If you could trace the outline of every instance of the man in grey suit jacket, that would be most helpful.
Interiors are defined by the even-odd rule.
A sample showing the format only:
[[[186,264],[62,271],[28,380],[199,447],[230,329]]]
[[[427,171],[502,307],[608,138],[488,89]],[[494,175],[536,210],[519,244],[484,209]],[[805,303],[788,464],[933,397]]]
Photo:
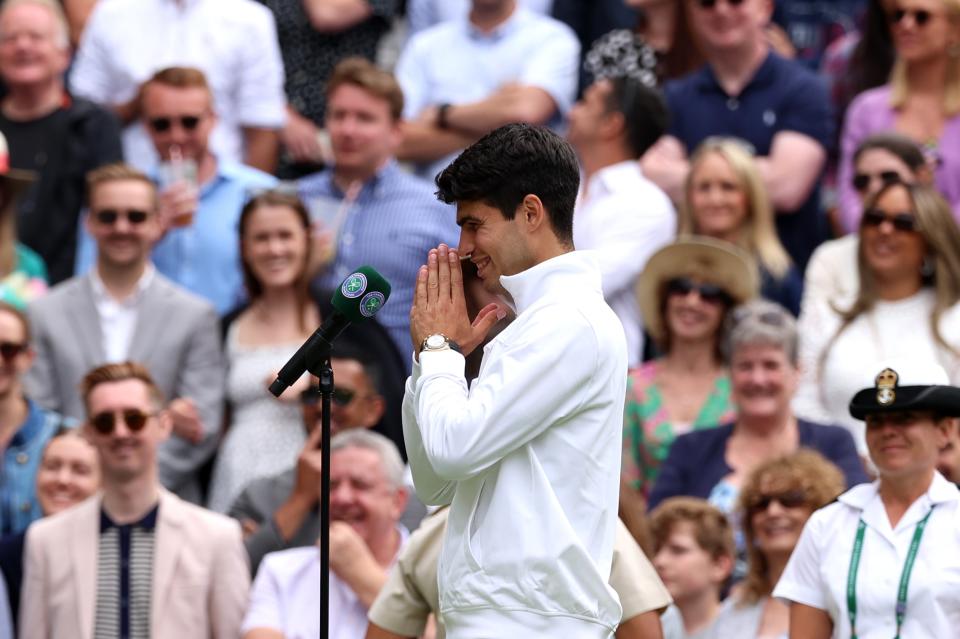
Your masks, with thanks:
[[[62,282],[28,308],[34,334],[35,361],[24,382],[28,392],[40,405],[78,419],[84,418],[84,406],[77,386],[88,371],[104,363],[131,360],[144,364],[166,398],[174,434],[158,449],[161,484],[186,499],[199,502],[200,495],[195,473],[213,451],[220,426],[224,393],[224,367],[216,314],[212,305],[172,283],[155,270],[149,260],[152,247],[164,233],[156,209],[156,192],[153,183],[143,174],[122,164],[113,164],[90,173],[90,210],[85,225],[97,244],[97,264],[90,272]]]

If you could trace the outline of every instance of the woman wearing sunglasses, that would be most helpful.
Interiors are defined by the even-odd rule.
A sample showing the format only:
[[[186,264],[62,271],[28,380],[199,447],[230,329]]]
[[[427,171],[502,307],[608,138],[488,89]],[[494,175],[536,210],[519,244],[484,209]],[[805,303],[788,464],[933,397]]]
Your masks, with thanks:
[[[936,471],[939,449],[945,445],[954,417],[960,416],[960,388],[949,385],[948,375],[934,360],[912,358],[862,367],[856,377],[864,387],[847,404],[852,418],[864,420],[870,457],[878,472],[878,481],[853,488],[810,517],[773,595],[790,603],[790,637],[807,639],[893,637],[897,639],[937,639],[957,636],[960,619],[960,490]]]
[[[896,53],[896,61],[888,84],[866,91],[853,100],[847,112],[841,139],[841,155],[838,178],[839,182],[841,221],[848,232],[857,230],[861,211],[853,182],[855,150],[864,138],[877,131],[894,130],[908,136],[922,147],[935,173],[935,183],[954,209],[960,210],[960,0],[895,0],[889,3],[887,14]]]
[[[896,182],[932,184],[933,175],[920,147],[909,138],[895,132],[883,132],[869,135],[857,148],[854,154],[854,172],[852,183],[861,204],[875,195],[883,187]],[[816,249],[809,262],[805,274],[802,308],[812,304],[828,303],[854,295],[859,286],[859,280],[857,272],[858,234],[850,234],[843,237],[825,242]]]
[[[679,233],[704,235],[736,244],[742,248],[757,262],[760,272],[760,296],[778,303],[787,308],[795,315],[799,313],[803,280],[777,236],[772,208],[752,153],[743,142],[730,138],[708,138],[695,151],[690,160],[690,168],[684,188],[684,201],[679,213]]]
[[[676,438],[650,496],[650,508],[654,507],[669,496],[686,495],[705,498],[736,521],[736,505],[741,488],[749,474],[763,462],[806,448],[818,451],[842,470],[847,486],[857,485],[867,479],[851,435],[843,428],[812,423],[795,417],[791,404],[800,376],[797,362],[798,344],[796,322],[792,315],[777,304],[764,300],[755,300],[732,310],[727,320],[728,328],[724,343],[724,353],[730,372],[733,399],[737,413],[736,419],[713,428],[692,432]],[[741,558],[746,550],[740,535],[737,543]],[[742,575],[745,567],[741,562],[735,574]]]
[[[885,186],[867,202],[860,224],[858,266],[860,285],[852,296],[806,306],[801,319],[801,357],[803,376],[794,406],[798,415],[814,420],[842,425],[851,430],[861,454],[867,455],[862,422],[851,417],[846,409],[848,399],[858,388],[855,374],[863,362],[910,355],[940,362],[954,381],[960,379],[960,243],[960,230],[946,201],[930,187],[897,183]]]
[[[799,539],[805,524],[813,512],[831,502],[845,489],[843,476],[836,466],[814,451],[802,450],[795,453],[766,462],[754,469],[746,479],[738,500],[738,509],[747,551],[747,573],[738,588],[724,603],[717,621],[715,639],[779,639],[787,636],[789,620],[789,606],[771,595]]]
[[[637,296],[647,331],[663,354],[629,373],[623,439],[622,480],[631,489],[624,499],[647,498],[670,447],[677,435],[730,421],[734,415],[730,394],[730,381],[720,355],[721,330],[727,313],[732,306],[754,297],[756,293],[756,272],[747,256],[735,246],[709,238],[687,237],[662,248],[649,259],[637,285]]]

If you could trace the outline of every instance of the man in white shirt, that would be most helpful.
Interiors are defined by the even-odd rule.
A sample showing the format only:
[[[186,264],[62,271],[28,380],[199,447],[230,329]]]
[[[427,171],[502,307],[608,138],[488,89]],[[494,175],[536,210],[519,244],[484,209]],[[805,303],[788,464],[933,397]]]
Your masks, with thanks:
[[[367,626],[367,610],[386,581],[388,574],[407,538],[407,531],[397,524],[408,500],[403,481],[404,466],[395,445],[383,436],[365,429],[351,429],[338,434],[331,439],[330,552],[330,637],[337,639],[363,639]],[[267,554],[260,567],[251,592],[250,604],[242,627],[243,639],[280,639],[284,637],[315,637],[319,635],[320,564],[318,547],[310,546]]]
[[[124,136],[124,157],[140,170],[149,171],[158,159],[143,126],[139,123],[140,109],[138,90],[158,69],[175,66],[199,67],[209,79],[219,120],[211,144],[222,159],[245,163],[271,173],[277,160],[278,132],[285,122],[284,74],[273,14],[260,3],[249,0],[115,0],[97,3],[84,30],[70,78],[70,87],[77,95],[111,107],[127,126]]]
[[[452,504],[439,569],[440,611],[450,639],[498,637],[605,639],[611,637],[623,613],[617,595],[608,584],[618,506],[620,441],[627,366],[625,340],[620,322],[603,300],[599,267],[591,252],[573,252],[573,213],[579,179],[576,155],[568,143],[547,129],[522,123],[499,127],[467,149],[437,177],[440,200],[456,204],[461,234],[458,251],[442,245],[431,251],[419,273],[411,320],[411,334],[416,356],[404,399],[404,434],[416,491],[425,504]],[[467,316],[459,254],[474,262],[485,290],[510,293],[517,317],[485,347],[479,376],[468,389],[464,356],[474,350],[505,311],[497,302],[486,305],[471,324]]]
[[[517,0],[472,0],[468,17],[439,24],[416,35],[408,42],[398,61],[396,75],[405,96],[403,142],[397,153],[399,159],[417,163],[420,175],[432,180],[453,158],[455,154],[488,132],[506,123],[519,122],[557,126],[571,107],[577,92],[580,45],[573,31],[566,24],[518,6]]]
[[[640,364],[643,350],[643,334],[641,314],[634,293],[635,281],[654,252],[674,239],[676,228],[676,213],[667,195],[644,175],[638,160],[666,130],[668,115],[665,103],[658,93],[634,78],[600,79],[590,86],[570,112],[567,137],[577,152],[581,165],[582,181],[574,219],[574,244],[577,249],[594,250],[600,266],[604,296],[623,324],[628,350],[628,363],[630,367]]]
[[[33,398],[43,406],[81,420],[85,409],[77,389],[86,372],[99,365],[133,359],[145,365],[168,401],[174,435],[161,444],[158,452],[160,480],[166,488],[189,500],[200,501],[196,472],[213,449],[220,426],[224,386],[224,371],[217,316],[211,305],[172,283],[150,264],[150,251],[160,235],[155,188],[147,176],[124,164],[111,164],[95,171],[89,175],[90,207],[85,226],[97,245],[97,264],[86,274],[64,281],[28,307],[33,330],[36,358],[24,381]]]

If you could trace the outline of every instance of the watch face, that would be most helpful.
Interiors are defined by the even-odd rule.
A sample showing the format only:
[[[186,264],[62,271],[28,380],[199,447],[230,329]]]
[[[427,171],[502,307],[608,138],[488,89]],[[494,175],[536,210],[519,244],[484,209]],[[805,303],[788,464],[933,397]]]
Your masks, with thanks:
[[[432,349],[438,349],[443,348],[446,343],[446,339],[441,335],[435,334],[428,337],[426,343],[427,348]]]

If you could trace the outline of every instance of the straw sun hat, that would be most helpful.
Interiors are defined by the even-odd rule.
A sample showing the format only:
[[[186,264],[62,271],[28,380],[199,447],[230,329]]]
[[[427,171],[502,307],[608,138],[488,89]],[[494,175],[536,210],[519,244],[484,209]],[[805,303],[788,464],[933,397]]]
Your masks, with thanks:
[[[756,296],[759,285],[759,275],[754,261],[745,251],[731,243],[703,236],[690,235],[682,237],[657,251],[648,261],[634,288],[647,332],[658,342],[666,336],[663,324],[661,295],[665,284],[674,278],[691,277],[720,287],[729,295],[735,304],[740,304]]]

